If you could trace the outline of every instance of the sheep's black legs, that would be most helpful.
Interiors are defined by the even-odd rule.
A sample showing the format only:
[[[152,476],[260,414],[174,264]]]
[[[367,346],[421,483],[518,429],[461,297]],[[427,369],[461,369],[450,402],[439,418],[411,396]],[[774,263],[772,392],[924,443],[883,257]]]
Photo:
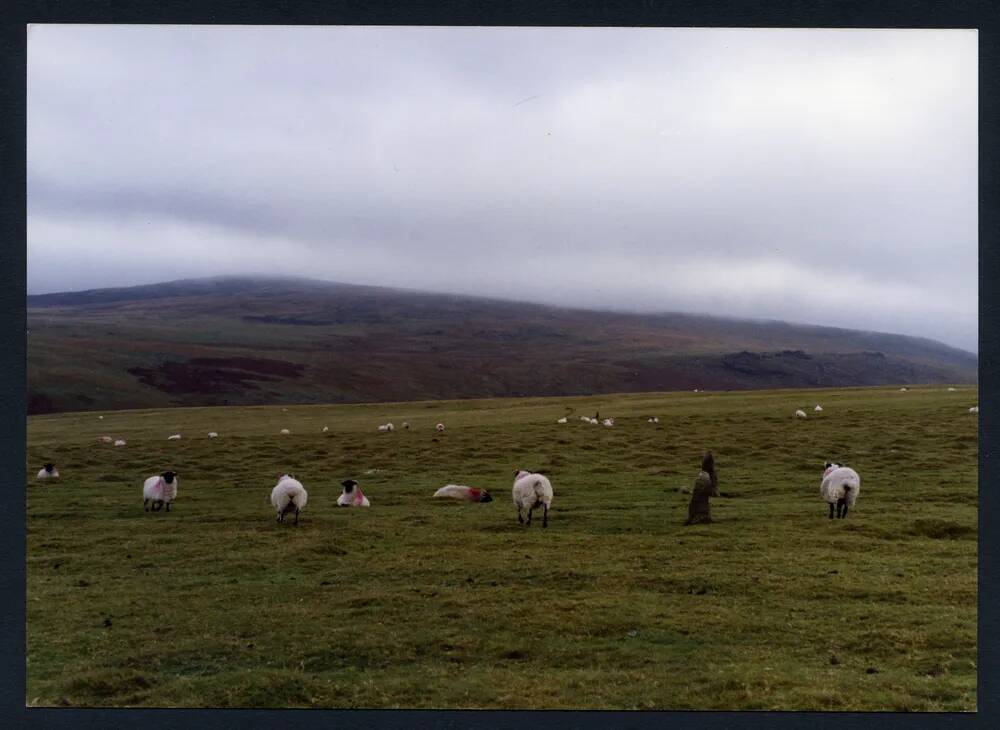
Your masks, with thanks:
[[[519,506],[517,509],[517,515],[519,524],[524,524],[524,520],[522,514],[521,508]]]
[[[148,504],[149,501],[148,498],[143,500],[144,511],[149,511]]]
[[[297,525],[299,524],[299,509],[295,509],[295,519],[294,524]]]
[[[547,527],[547,517],[548,509],[547,505],[543,505],[543,528]]]
[[[169,512],[170,510],[170,503],[166,503],[166,512]]]
[[[528,511],[527,525],[530,526],[531,524],[533,511],[534,507],[530,507]]]
[[[829,519],[834,519],[834,513],[835,507],[834,503],[830,503],[829,506]]]
[[[846,518],[846,517],[848,513],[848,505],[845,500],[845,502],[843,506],[843,511],[841,517],[842,518]]]

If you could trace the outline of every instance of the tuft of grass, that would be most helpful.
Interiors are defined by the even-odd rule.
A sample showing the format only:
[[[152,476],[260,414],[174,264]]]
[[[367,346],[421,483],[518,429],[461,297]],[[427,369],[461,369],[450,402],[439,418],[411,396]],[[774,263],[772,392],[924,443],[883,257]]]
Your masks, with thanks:
[[[55,484],[28,483],[27,699],[34,706],[560,708],[970,711],[976,709],[977,491],[977,422],[963,407],[970,393],[914,387],[901,399],[893,389],[651,394],[363,405],[172,409],[32,416],[28,424],[28,475],[53,460],[63,477]],[[509,492],[515,468],[543,469],[553,481],[555,497],[548,528],[518,526]],[[846,462],[861,473],[863,492],[847,520],[830,520],[818,492],[825,460]],[[684,527],[689,488],[707,448],[715,454],[722,496],[713,500],[714,524]],[[267,498],[279,472],[295,472],[310,493],[299,527],[276,524]],[[142,512],[141,480],[168,467],[181,474],[177,501],[169,514]],[[473,505],[433,499],[433,491],[449,481],[489,488],[496,501]],[[368,510],[337,508],[341,479],[356,478],[373,503]],[[616,417],[614,429],[554,421],[571,409]],[[815,400],[824,404],[822,418],[793,419],[794,409]],[[411,431],[376,432],[384,421],[411,422]],[[103,432],[128,439],[122,448],[96,443]]]

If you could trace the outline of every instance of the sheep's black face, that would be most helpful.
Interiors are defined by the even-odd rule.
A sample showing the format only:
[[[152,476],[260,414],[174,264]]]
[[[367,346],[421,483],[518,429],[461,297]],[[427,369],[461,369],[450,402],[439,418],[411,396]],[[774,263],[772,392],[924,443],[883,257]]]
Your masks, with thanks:
[[[353,480],[346,480],[341,484],[344,488],[344,493],[348,494],[352,492],[354,487],[357,485],[357,482]]]
[[[172,483],[176,475],[176,473],[172,471],[168,471],[161,474],[163,478],[168,484]]]
[[[51,473],[54,469],[54,465],[50,463],[45,463],[44,466],[45,471]]]
[[[483,492],[480,497],[480,502],[483,503],[488,502],[492,502],[493,500],[492,496],[487,492]]]
[[[832,463],[830,462],[826,462],[824,466],[825,469],[829,469],[832,465]]]

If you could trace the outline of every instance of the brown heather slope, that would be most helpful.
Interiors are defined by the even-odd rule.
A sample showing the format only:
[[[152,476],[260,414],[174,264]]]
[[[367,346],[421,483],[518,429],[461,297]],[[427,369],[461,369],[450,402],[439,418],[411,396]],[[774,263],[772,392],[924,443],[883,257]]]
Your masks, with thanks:
[[[894,383],[977,382],[977,356],[927,339],[769,321],[752,321],[673,313],[648,315],[577,310],[514,302],[293,279],[226,277],[163,283],[156,285],[28,297],[28,413],[174,406],[360,402],[486,397],[561,395],[701,389],[742,389],[876,385]]]

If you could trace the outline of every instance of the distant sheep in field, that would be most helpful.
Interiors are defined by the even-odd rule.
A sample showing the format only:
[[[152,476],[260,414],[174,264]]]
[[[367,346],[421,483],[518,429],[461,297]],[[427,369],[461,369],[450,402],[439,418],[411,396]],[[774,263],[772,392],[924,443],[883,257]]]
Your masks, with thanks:
[[[282,435],[290,435],[290,430],[288,429],[281,429],[279,433]]]
[[[898,390],[901,392],[906,392],[909,390],[905,387],[902,387]]]
[[[609,427],[609,428],[614,426],[614,419],[612,418],[605,418],[602,423],[605,427]]]
[[[795,412],[795,416],[803,419],[807,418],[807,414],[802,410],[796,410]]]
[[[952,387],[948,387],[947,390],[949,392],[955,392],[956,390],[956,388]]]
[[[102,443],[112,443],[113,441],[112,437],[108,436],[105,435],[98,438],[98,441]]]
[[[487,490],[469,487],[462,485],[446,485],[435,492],[433,496],[436,498],[451,498],[466,501],[480,503],[484,503],[493,501],[492,497]]]
[[[52,463],[46,463],[37,475],[37,479],[41,480],[54,479],[59,479],[59,472]]]
[[[143,486],[143,501],[144,511],[157,512],[166,505],[166,511],[170,512],[170,506],[176,497],[179,480],[176,472],[166,471],[159,475],[152,476],[146,479]]]
[[[562,417],[557,420],[557,423],[562,424],[566,424],[569,420],[565,417]]]
[[[584,422],[589,423],[591,419],[590,418],[589,416],[583,415],[585,416],[580,416],[580,420]]]
[[[409,430],[410,428],[410,424],[407,422],[403,422],[402,427],[405,430]]]
[[[103,420],[104,416],[103,415],[99,415],[98,418],[98,420]]]
[[[287,514],[294,512],[295,518],[294,524],[298,524],[300,511],[307,505],[307,493],[302,484],[291,475],[282,474],[276,485],[272,490],[270,500],[277,513],[276,522],[283,523]]]
[[[208,438],[216,438],[218,437],[218,433],[213,431],[207,433]]]
[[[978,406],[973,406],[975,407],[970,407],[968,410],[969,413],[978,414],[979,410]]]
[[[168,440],[179,440],[182,438],[181,434],[177,433],[179,434],[174,434],[168,437]]]
[[[860,478],[855,470],[835,463],[826,462],[820,489],[822,499],[829,504],[829,518],[833,520],[835,507],[837,518],[847,518],[848,508],[854,506],[860,492]]]
[[[395,427],[394,427],[393,423],[389,422],[390,423],[385,424],[386,428],[387,431],[392,432],[393,432]]]
[[[821,412],[824,410],[823,409],[821,405],[817,404],[814,409],[815,412]]]
[[[653,416],[655,417],[649,417],[647,420],[648,423],[652,423],[656,424],[660,422],[659,421],[658,417]]]
[[[125,446],[127,442],[123,439],[119,439],[114,441],[114,446],[117,447]]]
[[[349,479],[342,482],[343,491],[337,502],[338,506],[346,506],[369,507],[370,503],[368,499],[363,493],[358,484],[355,480]]]
[[[329,430],[328,426],[324,426],[322,430],[322,433],[325,433],[329,431]]]
[[[444,424],[442,423],[437,423],[435,427],[438,432],[444,432],[445,428]]]
[[[533,510],[539,507],[543,507],[543,528],[547,526],[547,517],[553,500],[553,488],[548,478],[541,474],[520,470],[515,473],[515,479],[512,491],[513,502],[517,510],[519,524],[525,524],[522,514],[522,510],[527,510],[527,525],[531,524]]]

